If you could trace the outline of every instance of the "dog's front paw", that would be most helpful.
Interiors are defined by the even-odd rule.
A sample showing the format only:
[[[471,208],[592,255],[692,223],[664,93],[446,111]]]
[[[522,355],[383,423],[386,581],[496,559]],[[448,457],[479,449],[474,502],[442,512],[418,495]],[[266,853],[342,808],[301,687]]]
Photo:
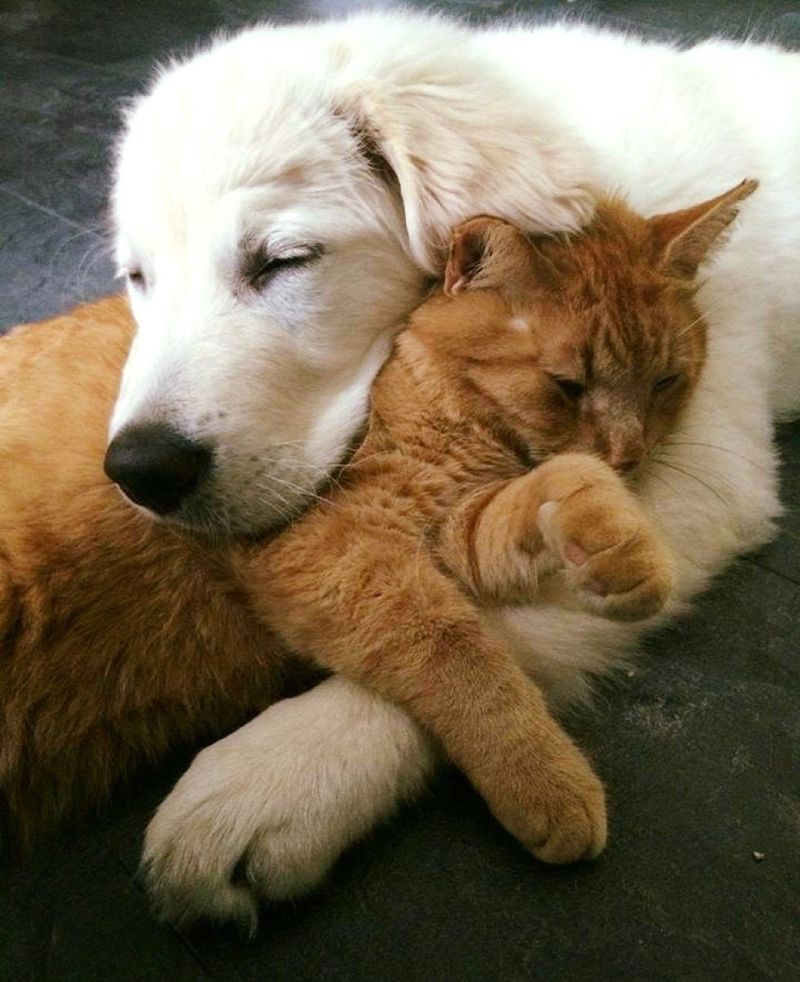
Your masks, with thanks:
[[[258,759],[227,742],[239,740],[238,733],[202,751],[160,807],[147,829],[140,873],[156,913],[162,920],[181,925],[203,918],[238,922],[250,935],[256,931],[259,898],[279,900],[313,890],[348,843],[331,814],[326,824],[323,802],[314,797],[316,789],[304,787],[302,776],[288,768],[282,777],[278,760]],[[312,796],[308,802],[301,801],[301,788]],[[291,785],[300,776],[300,784]]]
[[[305,695],[278,703],[238,731],[201,752],[156,813],[146,833],[141,875],[159,917],[183,925],[202,918],[237,922],[252,935],[257,926],[259,899],[283,900],[311,891],[320,883],[340,854],[421,785],[434,760],[426,739],[402,711],[339,679],[330,679]]]
[[[347,843],[346,837],[337,838],[334,824],[324,827],[318,809],[305,809],[303,801],[294,801],[290,786],[275,786],[252,759],[248,760],[223,745],[214,745],[201,753],[161,806],[147,829],[140,873],[158,918],[181,926],[202,918],[238,922],[251,936],[257,928],[259,898],[282,900],[314,889]]]

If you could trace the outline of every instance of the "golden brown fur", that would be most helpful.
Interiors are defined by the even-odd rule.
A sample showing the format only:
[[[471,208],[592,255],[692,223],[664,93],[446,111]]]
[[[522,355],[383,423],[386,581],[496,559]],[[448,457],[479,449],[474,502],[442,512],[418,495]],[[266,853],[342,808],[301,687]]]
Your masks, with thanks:
[[[485,269],[503,270],[513,293],[470,289],[456,301],[434,298],[417,317],[375,390],[375,412],[368,441],[342,477],[356,536],[341,509],[321,507],[299,529],[306,555],[321,560],[318,575],[291,556],[281,578],[312,607],[320,602],[320,584],[328,584],[319,622],[287,631],[301,648],[402,700],[436,731],[511,829],[547,858],[568,858],[602,846],[602,790],[577,751],[549,717],[539,695],[485,634],[470,591],[490,603],[531,596],[541,574],[552,570],[552,552],[580,540],[590,560],[574,564],[576,585],[603,583],[602,609],[610,615],[640,617],[660,604],[669,578],[647,577],[633,591],[627,579],[632,562],[647,565],[653,558],[630,544],[601,553],[586,529],[610,529],[617,538],[629,517],[640,532],[640,513],[615,473],[595,459],[565,455],[529,472],[523,449],[535,430],[539,435],[527,451],[551,452],[582,444],[544,447],[547,416],[564,415],[561,407],[527,419],[515,413],[532,380],[521,365],[503,365],[496,305],[515,307],[514,287],[545,305],[540,312],[554,318],[558,307],[542,281],[532,292],[517,266],[492,262]],[[113,297],[48,322],[15,329],[0,345],[0,811],[22,840],[31,840],[67,815],[103,800],[120,779],[175,744],[231,725],[283,692],[286,662],[281,644],[254,614],[224,551],[214,552],[133,511],[101,475],[107,422],[133,329],[126,301]],[[575,522],[549,521],[567,539],[543,549],[535,505],[569,499]],[[317,646],[327,619],[337,623],[342,611],[352,614],[347,628],[355,645]],[[272,591],[269,549],[255,561],[267,606]],[[500,378],[499,402],[488,412],[484,395]],[[332,559],[344,553],[361,564],[338,570]],[[508,561],[521,542],[531,562]],[[692,306],[685,289],[676,302],[685,314]],[[550,261],[557,241],[536,245]],[[482,324],[494,339],[487,349],[479,336]],[[462,499],[443,524],[445,506]],[[555,318],[552,336],[567,336]],[[463,715],[465,696],[477,711]],[[519,761],[520,771],[509,774],[508,761]],[[564,421],[549,429],[556,440]]]
[[[133,510],[102,474],[107,424],[133,328],[126,299],[115,296],[45,323],[18,328],[0,341],[0,788],[0,814],[28,842],[72,812],[103,801],[114,786],[137,765],[156,760],[177,743],[227,729],[274,699],[280,690],[282,669],[277,644],[252,614],[222,558]]]

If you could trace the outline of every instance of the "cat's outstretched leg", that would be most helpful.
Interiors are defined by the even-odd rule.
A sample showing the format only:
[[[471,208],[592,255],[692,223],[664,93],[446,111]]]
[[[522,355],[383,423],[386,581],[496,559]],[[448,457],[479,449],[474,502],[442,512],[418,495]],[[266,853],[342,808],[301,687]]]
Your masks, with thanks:
[[[556,456],[523,476],[497,484],[468,496],[452,511],[440,533],[440,553],[449,568],[477,596],[500,603],[529,601],[539,594],[548,575],[557,572],[571,582],[583,604],[595,612],[615,620],[636,621],[656,615],[666,603],[673,585],[673,566],[670,553],[641,505],[613,469],[592,455],[573,453]]]
[[[248,570],[251,594],[260,614],[276,627],[289,646],[406,708],[441,744],[448,757],[468,776],[500,822],[541,861],[563,863],[597,855],[606,843],[604,789],[581,752],[550,714],[541,691],[487,632],[475,608],[424,552],[416,538],[379,524],[374,537],[369,529],[345,521],[346,537],[333,519],[328,521],[308,519],[301,537],[289,533],[265,556],[259,553]]]

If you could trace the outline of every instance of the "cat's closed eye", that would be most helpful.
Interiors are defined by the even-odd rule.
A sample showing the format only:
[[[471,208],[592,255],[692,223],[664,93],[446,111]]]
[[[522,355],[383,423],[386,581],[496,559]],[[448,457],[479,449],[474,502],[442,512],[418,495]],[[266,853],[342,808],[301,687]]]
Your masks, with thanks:
[[[653,386],[653,392],[658,393],[666,391],[674,386],[681,379],[681,373],[671,373],[673,374],[666,375],[656,381]]]
[[[553,375],[551,378],[562,394],[571,402],[576,402],[585,395],[586,391],[585,385],[577,380],[562,377]]]

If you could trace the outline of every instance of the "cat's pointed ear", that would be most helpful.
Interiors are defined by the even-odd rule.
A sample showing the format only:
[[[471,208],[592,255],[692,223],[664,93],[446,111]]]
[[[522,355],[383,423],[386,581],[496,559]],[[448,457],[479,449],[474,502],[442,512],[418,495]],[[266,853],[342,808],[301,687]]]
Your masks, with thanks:
[[[675,212],[655,216],[648,221],[654,245],[656,260],[660,268],[670,275],[685,279],[692,279],[696,274],[699,266],[707,257],[714,246],[719,243],[721,236],[737,216],[740,203],[757,189],[759,183],[754,180],[744,180],[734,188],[716,197],[695,206]]]
[[[480,279],[485,279],[491,247],[491,239],[497,236],[492,234],[495,225],[500,226],[501,236],[504,223],[500,220],[487,216],[480,216],[462,223],[456,227],[451,235],[444,279],[444,293],[449,296],[454,296],[462,292]]]
[[[511,223],[492,216],[478,216],[457,226],[451,237],[444,279],[444,294],[453,297],[468,289],[508,288],[514,290],[532,285],[537,276],[538,254],[525,234]]]

